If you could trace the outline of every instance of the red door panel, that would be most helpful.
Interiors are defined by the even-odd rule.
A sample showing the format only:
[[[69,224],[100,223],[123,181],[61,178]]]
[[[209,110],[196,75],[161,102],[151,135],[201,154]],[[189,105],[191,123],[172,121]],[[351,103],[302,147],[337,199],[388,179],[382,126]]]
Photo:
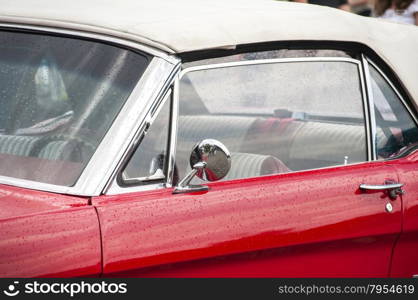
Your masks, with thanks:
[[[330,276],[388,276],[389,264],[393,244],[400,231],[401,219],[401,203],[399,199],[392,202],[384,192],[362,193],[358,188],[361,183],[381,184],[387,179],[397,180],[395,170],[385,163],[364,164],[285,174],[210,184],[211,191],[201,194],[172,194],[170,189],[135,193],[118,196],[103,196],[92,199],[93,205],[97,206],[103,237],[103,266],[105,275],[120,276]],[[390,201],[394,208],[392,213],[385,212],[385,206]]]
[[[100,233],[97,215],[94,207],[88,204],[88,199],[42,192],[7,186],[0,186],[0,277],[29,277],[62,276],[77,276],[98,275],[101,271],[101,264]]]
[[[396,245],[393,258],[391,275],[397,277],[411,277],[414,275],[418,275],[418,150],[407,157],[394,161],[393,162],[399,173],[399,181],[404,184],[405,193],[402,197],[404,205],[404,216],[402,233],[399,240]]]
[[[382,268],[381,263],[378,259],[367,260],[364,258],[374,256],[380,247],[386,248],[393,239],[389,236],[378,238],[365,238],[342,240],[337,243],[331,242],[285,247],[217,257],[209,259],[203,259],[190,262],[183,262],[164,265],[111,274],[112,277],[135,277],[187,277],[191,276],[202,277],[233,277],[237,276],[246,277],[274,277],[278,276],[297,277],[346,277],[367,276],[363,273],[359,273],[358,265],[360,259],[370,270]],[[359,246],[364,254],[353,255],[353,253],[358,252]]]

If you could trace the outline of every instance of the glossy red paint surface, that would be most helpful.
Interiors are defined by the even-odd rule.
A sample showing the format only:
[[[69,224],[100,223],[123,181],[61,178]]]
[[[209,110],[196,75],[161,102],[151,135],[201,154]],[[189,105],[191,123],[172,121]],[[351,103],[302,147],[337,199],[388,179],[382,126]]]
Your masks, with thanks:
[[[212,183],[208,193],[173,195],[171,189],[114,196],[93,197],[92,202],[97,208],[101,224],[103,244],[103,262],[104,274],[110,276],[200,276],[388,276],[392,249],[401,229],[401,199],[392,200],[383,192],[364,193],[359,190],[360,183],[383,184],[386,179],[398,180],[395,169],[385,162],[377,162],[317,170],[225,182]],[[390,201],[394,208],[392,213],[385,212],[385,206]]]
[[[393,257],[392,276],[411,277],[414,275],[418,275],[418,151],[404,158],[392,162],[399,172],[399,181],[404,184],[405,194],[402,196],[404,205],[403,212],[403,224],[402,233],[396,245]]]
[[[210,184],[211,190],[205,193],[173,195],[171,189],[135,193],[116,196],[93,197],[91,206],[88,198],[74,197],[5,186],[0,186],[0,277],[31,276],[97,276],[102,272],[100,238],[103,243],[103,272],[105,276],[182,277],[207,277],[354,276],[411,276],[417,273],[418,213],[417,152],[398,160],[355,165]],[[404,206],[399,198],[393,201],[383,192],[364,193],[358,189],[359,183],[382,184],[388,178],[405,184]],[[385,205],[390,202],[395,210],[391,213],[385,212]],[[101,237],[98,219],[101,223]],[[402,227],[402,209],[404,214]]]
[[[80,276],[100,274],[101,266],[100,232],[97,215],[94,207],[88,204],[89,199],[49,193],[2,185],[0,185],[0,277]]]
[[[352,277],[365,276],[364,273],[359,273],[358,266],[359,260],[367,264],[369,268],[379,268],[377,258],[367,263],[363,257],[369,257],[375,254],[377,248],[384,247],[392,240],[389,235],[378,240],[374,238],[361,238],[344,241],[302,245],[271,249],[241,254],[222,256],[194,261],[169,264],[111,274],[112,277],[193,277],[234,277],[238,276],[243,277],[275,277],[279,276],[294,277]],[[363,254],[358,253],[360,247]]]

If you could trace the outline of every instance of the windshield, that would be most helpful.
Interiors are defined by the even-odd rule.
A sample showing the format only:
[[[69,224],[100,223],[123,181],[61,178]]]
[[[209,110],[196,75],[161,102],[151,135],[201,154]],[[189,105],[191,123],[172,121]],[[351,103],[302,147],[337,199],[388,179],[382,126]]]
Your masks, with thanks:
[[[75,183],[144,71],[148,64],[149,58],[144,55],[103,43],[71,38],[34,34],[0,31],[0,175],[59,185],[71,186]]]

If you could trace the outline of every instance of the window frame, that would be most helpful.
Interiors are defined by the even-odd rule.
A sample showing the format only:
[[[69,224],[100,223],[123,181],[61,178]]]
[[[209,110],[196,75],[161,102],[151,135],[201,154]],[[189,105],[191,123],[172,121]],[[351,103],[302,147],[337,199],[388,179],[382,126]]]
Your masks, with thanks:
[[[376,146],[373,142],[376,137],[376,121],[373,108],[373,98],[370,86],[370,74],[368,68],[369,64],[373,65],[385,79],[401,100],[416,124],[418,124],[414,111],[407,103],[402,95],[386,74],[381,69],[378,65],[365,55],[363,51],[359,51],[355,58],[339,57],[310,57],[288,58],[261,59],[208,64],[187,67],[181,70],[183,66],[180,62],[168,81],[165,89],[163,93],[170,87],[172,91],[169,137],[168,146],[169,144],[165,182],[148,181],[127,187],[122,187],[116,180],[109,184],[103,194],[114,195],[124,193],[146,191],[173,187],[173,181],[175,164],[177,137],[177,131],[179,112],[178,108],[179,104],[179,93],[180,81],[183,76],[189,72],[193,71],[225,67],[257,64],[299,62],[319,61],[330,62],[347,62],[356,64],[359,72],[359,81],[362,100],[364,119],[366,150],[366,161],[351,163],[297,171],[295,173],[312,170],[325,169],[355,165],[365,163],[371,163],[378,162],[375,153]],[[161,100],[159,97],[155,102],[161,104]],[[320,48],[313,46],[313,49]],[[191,61],[185,61],[186,64]],[[271,174],[276,175],[280,176],[280,174]],[[257,176],[261,178],[265,176]],[[152,124],[147,125],[152,127]]]
[[[144,120],[139,123],[138,128],[125,152],[103,190],[102,194],[111,195],[115,195],[134,192],[154,190],[172,187],[172,182],[174,174],[174,169],[175,147],[177,128],[177,117],[178,111],[176,97],[178,91],[176,88],[177,81],[180,71],[181,65],[180,60],[176,60],[176,63],[164,85],[158,93],[151,105],[147,111]],[[123,183],[122,173],[129,162],[137,147],[140,147],[140,142],[146,133],[147,128],[151,128],[152,124],[165,102],[166,101],[171,101],[170,110],[170,118],[169,131],[167,145],[168,145],[165,172],[165,180],[157,179],[153,180],[140,181],[130,184]]]
[[[372,161],[382,161],[377,159],[377,142],[376,144],[377,136],[377,127],[376,118],[374,110],[374,98],[372,89],[371,84],[371,74],[369,68],[371,66],[383,77],[384,81],[388,84],[391,89],[396,95],[401,102],[402,107],[404,107],[409,115],[412,119],[416,126],[418,127],[418,119],[412,107],[409,103],[411,102],[408,98],[408,102],[395,85],[376,63],[364,54],[361,54],[363,68],[366,84],[368,103],[370,114],[370,119],[371,137],[370,137]],[[409,154],[410,150],[405,152],[403,152],[396,156],[384,159],[383,161],[395,160],[403,157]],[[416,150],[415,147],[412,151]]]
[[[367,100],[367,93],[366,84],[363,72],[363,65],[360,59],[342,57],[301,57],[297,58],[283,58],[261,59],[237,61],[201,65],[184,68],[179,75],[177,86],[179,90],[179,84],[182,78],[188,73],[197,71],[233,67],[240,66],[259,65],[283,63],[320,62],[339,62],[352,63],[356,65],[359,76],[360,91],[363,109],[366,149],[366,160],[362,162],[358,162],[338,165],[329,166],[318,168],[295,171],[293,172],[296,173],[311,170],[323,169],[341,166],[347,166],[372,161],[371,145],[370,126],[371,119],[369,105]],[[177,90],[177,97],[174,102],[177,102],[177,115],[175,119],[178,123],[178,114],[179,98],[178,100],[179,91]],[[260,178],[264,176],[256,176]],[[170,185],[173,184],[171,180]],[[274,173],[269,175],[275,175]]]
[[[173,96],[173,91],[171,87],[151,110],[149,120],[146,125],[144,129],[140,135],[134,142],[126,157],[119,173],[116,179],[120,187],[126,187],[146,185],[150,183],[160,185],[166,183],[167,179],[170,152],[171,145],[170,144],[171,136],[172,118]],[[142,177],[130,178],[124,178],[124,172],[137,150],[140,146],[143,140],[147,135],[154,122],[158,117],[161,111],[167,103],[169,106],[169,111],[168,138],[166,141],[166,145],[165,154],[167,158],[165,160],[163,169],[164,175],[163,177],[159,177],[151,178],[151,175]]]
[[[130,110],[143,111],[154,101],[155,90],[160,90],[162,85],[166,82],[168,74],[172,71],[179,60],[159,50],[117,37],[102,34],[66,29],[61,29],[35,25],[27,25],[0,23],[0,30],[4,31],[28,33],[42,35],[48,35],[83,40],[87,40],[129,50],[148,57],[149,63],[141,77],[136,83],[133,89],[94,153],[73,186],[58,185],[0,175],[0,184],[9,185],[33,190],[37,190],[55,193],[82,196],[98,196],[103,192],[123,152],[131,138],[125,136],[132,135],[130,131],[122,135],[118,134],[121,128],[136,128],[143,117],[143,113],[137,114],[139,118],[126,118]]]
[[[105,193],[110,195],[126,193],[153,190],[173,187],[177,139],[177,131],[179,112],[179,95],[180,81],[184,75],[190,72],[195,71],[235,66],[269,64],[278,63],[320,62],[339,62],[352,63],[356,65],[358,71],[364,118],[365,137],[366,147],[366,162],[371,161],[370,146],[370,125],[369,110],[366,100],[366,88],[361,61],[353,58],[337,57],[302,57],[300,58],[284,58],[262,59],[210,64],[196,66],[185,68],[178,72],[173,79],[172,87],[173,89],[172,97],[170,131],[169,135],[168,164],[165,182],[154,180],[143,182],[139,182],[129,186],[124,185],[120,180],[123,168],[120,168],[116,179],[109,187]],[[328,166],[321,168],[316,168],[311,170],[332,168],[338,166]],[[147,120],[147,126],[152,126],[149,114]],[[363,162],[357,162],[339,166],[346,166],[358,164]],[[157,99],[156,105],[161,105],[161,99]],[[295,171],[295,173],[302,172],[308,170]],[[125,165],[127,160],[125,156]]]

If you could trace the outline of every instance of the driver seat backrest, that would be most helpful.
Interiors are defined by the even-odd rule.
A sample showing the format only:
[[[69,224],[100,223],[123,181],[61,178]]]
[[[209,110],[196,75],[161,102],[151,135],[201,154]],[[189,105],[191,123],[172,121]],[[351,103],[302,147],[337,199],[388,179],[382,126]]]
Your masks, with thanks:
[[[86,162],[92,155],[92,149],[82,142],[74,140],[55,140],[51,141],[42,148],[38,154],[37,157],[44,159],[53,160],[59,160],[75,162],[79,163],[82,162]]]
[[[38,155],[37,155],[39,158],[51,160],[69,160],[72,150],[71,152],[70,146],[68,141],[51,141],[46,145],[42,148]]]
[[[42,143],[42,137],[36,136],[28,136],[6,135],[0,135],[0,153],[26,157],[33,156],[44,159],[53,160],[69,160],[78,162],[83,161],[84,156],[89,154],[83,150],[82,153],[77,153],[81,151],[76,151],[77,145],[71,142],[59,140],[57,141],[52,141],[43,146],[40,150],[33,153],[36,147],[42,146],[38,143]]]
[[[13,155],[20,156],[28,156],[35,145],[39,139],[38,137],[26,136],[4,135],[0,135],[0,153]]]

